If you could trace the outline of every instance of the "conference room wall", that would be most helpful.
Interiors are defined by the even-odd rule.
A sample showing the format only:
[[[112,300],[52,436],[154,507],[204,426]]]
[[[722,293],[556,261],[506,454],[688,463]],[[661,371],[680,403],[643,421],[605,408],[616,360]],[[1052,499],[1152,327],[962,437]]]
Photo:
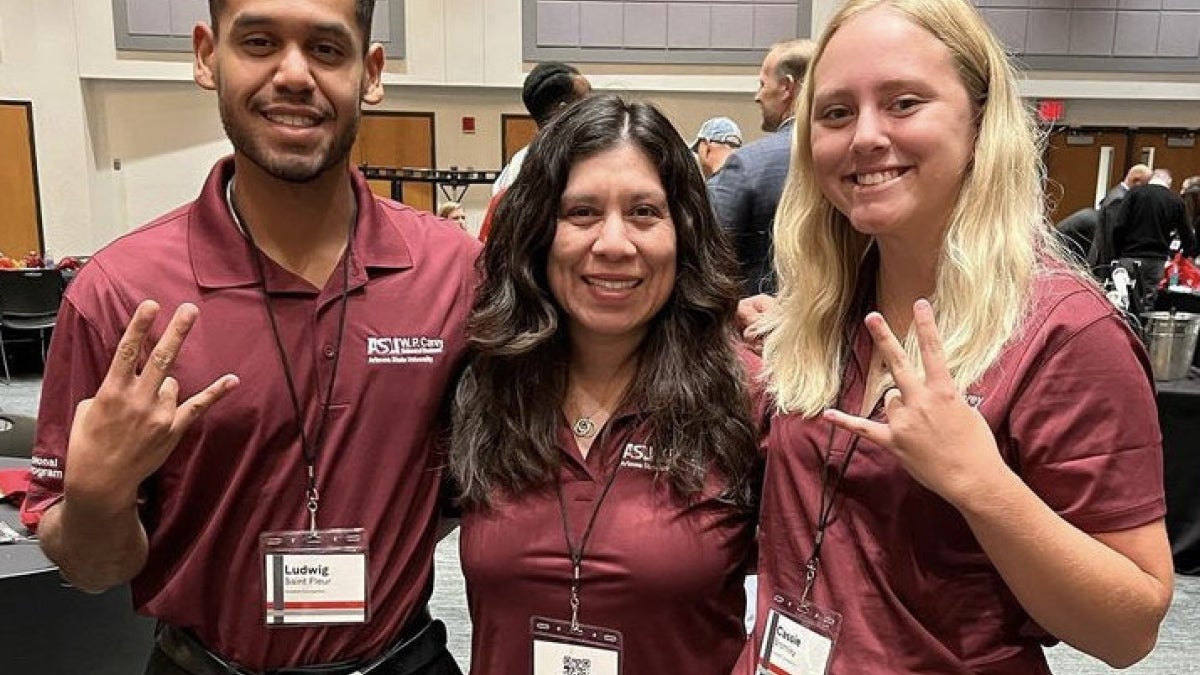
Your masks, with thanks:
[[[103,131],[91,148],[96,157],[91,179],[94,200],[91,228],[107,241],[193,197],[213,161],[232,150],[220,125],[214,96],[187,83],[90,82],[86,90],[93,126]],[[524,114],[517,90],[502,89],[387,86],[384,104],[367,110],[434,112],[437,168],[459,167],[492,170],[501,168],[501,114]],[[655,100],[689,140],[704,119],[717,114],[729,115],[741,124],[749,138],[760,137],[758,112],[750,97],[742,94],[699,94],[626,91],[627,96]],[[465,202],[472,227],[478,228],[490,194],[489,185],[475,185],[467,189]],[[461,117],[474,116],[477,128],[474,134],[461,133]]]
[[[139,222],[193,196],[200,177],[215,158],[228,151],[210,96],[194,89],[188,55],[117,52],[113,43],[111,3],[92,0],[0,0],[0,97],[32,101],[46,245],[53,254],[88,253]],[[408,3],[408,60],[389,65],[387,109],[431,111],[437,115],[438,164],[493,168],[499,163],[499,114],[520,113],[519,86],[529,66],[521,60],[519,0],[423,0]],[[1067,123],[1082,125],[1196,126],[1195,101],[1200,100],[1200,83],[1190,76],[1084,73],[1038,73],[1021,88],[1030,96],[1067,98]],[[677,67],[580,64],[598,88],[643,93],[665,107],[684,134],[691,134],[701,121],[712,114],[730,114],[749,131],[756,127],[757,112],[752,101],[757,75],[755,67]],[[473,138],[457,133],[460,116],[475,115],[479,128]],[[820,26],[837,0],[816,0],[813,25]],[[481,188],[472,188],[467,203],[476,212]],[[113,168],[114,159],[122,160],[120,172]]]

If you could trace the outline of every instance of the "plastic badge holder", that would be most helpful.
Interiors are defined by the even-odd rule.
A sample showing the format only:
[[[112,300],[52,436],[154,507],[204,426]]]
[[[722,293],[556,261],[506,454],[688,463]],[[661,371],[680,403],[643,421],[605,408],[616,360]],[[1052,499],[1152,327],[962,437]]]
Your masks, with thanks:
[[[308,625],[339,625],[364,623],[369,620],[368,585],[368,552],[365,531],[361,528],[268,532],[260,535],[260,548],[264,559],[265,622],[268,627]]]
[[[531,620],[531,633],[533,640],[533,675],[620,675],[622,666],[623,638],[619,630],[581,624],[573,629],[570,622],[534,616]]]

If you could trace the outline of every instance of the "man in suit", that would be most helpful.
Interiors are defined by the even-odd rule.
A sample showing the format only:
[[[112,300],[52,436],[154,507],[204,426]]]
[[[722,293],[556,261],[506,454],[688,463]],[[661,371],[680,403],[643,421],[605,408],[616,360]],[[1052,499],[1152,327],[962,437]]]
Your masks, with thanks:
[[[1166,169],[1157,169],[1147,184],[1133,187],[1121,202],[1119,219],[1113,234],[1113,246],[1116,258],[1126,267],[1136,269],[1146,307],[1150,307],[1167,261],[1171,255],[1170,245],[1175,236],[1180,239],[1182,253],[1189,258],[1195,256],[1198,249],[1196,235],[1187,219],[1185,207],[1181,197],[1171,190],[1172,176]]]
[[[1121,200],[1128,194],[1129,190],[1135,187],[1146,184],[1152,175],[1152,171],[1149,166],[1142,164],[1136,164],[1129,169],[1124,179],[1110,190],[1100,203],[1100,209],[1113,202]]]
[[[1113,233],[1119,224],[1121,202],[1132,188],[1145,184],[1150,178],[1152,174],[1150,167],[1144,164],[1137,164],[1129,168],[1124,179],[1112,188],[1099,204],[1099,221],[1095,229],[1087,255],[1087,262],[1093,269],[1099,266],[1106,266],[1117,257],[1113,247]],[[1102,271],[1099,276],[1104,277],[1108,273]]]
[[[762,130],[773,133],[739,149],[728,159],[723,168],[708,181],[708,188],[715,212],[724,229],[732,234],[743,277],[743,293],[746,297],[774,291],[775,281],[772,259],[772,224],[788,170],[791,139],[794,123],[793,104],[814,49],[811,40],[793,40],[773,45],[762,63],[759,75],[759,86],[755,99],[762,111]]]

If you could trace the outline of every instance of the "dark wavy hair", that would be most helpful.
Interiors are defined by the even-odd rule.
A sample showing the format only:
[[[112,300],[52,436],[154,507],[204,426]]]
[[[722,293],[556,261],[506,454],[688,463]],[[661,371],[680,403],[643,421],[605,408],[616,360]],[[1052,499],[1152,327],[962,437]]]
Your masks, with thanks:
[[[363,52],[365,53],[371,43],[371,29],[373,14],[375,6],[375,0],[355,0],[356,25],[363,37]],[[210,19],[210,25],[215,36],[219,33],[218,19],[225,6],[225,0],[208,0]]]
[[[716,222],[696,160],[669,121],[652,104],[626,101],[614,95],[598,95],[581,100],[553,120],[533,141],[518,177],[497,206],[490,238],[480,259],[481,282],[468,322],[468,337],[473,354],[454,395],[451,467],[465,505],[487,506],[496,494],[515,494],[554,483],[561,462],[557,447],[562,421],[560,406],[567,388],[568,344],[566,316],[550,291],[546,271],[549,252],[556,233],[561,197],[573,166],[584,159],[626,143],[640,150],[656,167],[665,191],[676,235],[677,276],[670,297],[651,323],[640,347],[638,369],[622,403],[642,412],[651,445],[671,451],[656,453],[656,461],[678,496],[689,498],[701,490],[707,473],[714,470],[725,480],[725,499],[747,509],[755,507],[760,465],[747,376],[735,349],[734,318],[738,299],[737,266],[729,242]]]

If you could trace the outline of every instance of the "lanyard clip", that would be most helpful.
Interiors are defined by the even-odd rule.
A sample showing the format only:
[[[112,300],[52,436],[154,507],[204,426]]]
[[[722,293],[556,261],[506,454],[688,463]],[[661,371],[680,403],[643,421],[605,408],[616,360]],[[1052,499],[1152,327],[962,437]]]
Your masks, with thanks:
[[[818,558],[814,557],[809,559],[806,565],[805,584],[803,592],[800,601],[801,606],[808,605],[808,599],[815,581],[819,563]]]
[[[576,633],[582,632],[579,624],[578,618],[580,603],[579,597],[580,575],[580,562],[576,561],[573,565],[572,582],[570,592],[571,624],[570,628],[571,632]]]

